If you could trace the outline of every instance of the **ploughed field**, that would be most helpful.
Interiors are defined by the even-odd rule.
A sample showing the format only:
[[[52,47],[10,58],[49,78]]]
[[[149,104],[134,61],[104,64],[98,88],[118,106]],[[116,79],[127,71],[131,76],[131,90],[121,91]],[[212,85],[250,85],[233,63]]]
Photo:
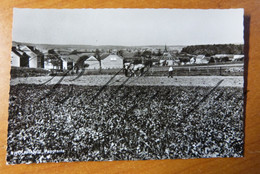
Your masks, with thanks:
[[[9,121],[8,134],[7,162],[11,164],[22,163],[43,162],[78,161],[107,160],[171,159],[182,158],[223,157],[243,157],[243,120],[243,88],[231,87],[187,87],[165,86],[109,86],[105,87],[97,86],[53,85],[20,84],[11,86],[10,93]]]

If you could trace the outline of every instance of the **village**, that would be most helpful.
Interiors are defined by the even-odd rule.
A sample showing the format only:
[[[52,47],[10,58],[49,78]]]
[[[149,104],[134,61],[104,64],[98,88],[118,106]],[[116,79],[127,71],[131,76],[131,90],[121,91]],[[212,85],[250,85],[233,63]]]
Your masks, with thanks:
[[[113,49],[100,49],[96,48],[88,49],[58,48],[40,48],[40,47],[23,44],[14,44],[12,48],[11,57],[11,68],[12,66],[11,74],[13,77],[34,76],[62,74],[68,70],[70,70],[70,74],[77,74],[80,70],[84,69],[86,74],[113,74],[125,67],[126,63],[139,64],[139,63],[148,65],[153,68],[149,74],[152,75],[167,75],[167,67],[172,66],[177,70],[180,68],[179,75],[192,75],[190,72],[192,67],[196,67],[196,72],[198,72],[198,67],[207,71],[208,72],[224,65],[222,68],[222,76],[226,72],[230,71],[241,74],[243,70],[242,62],[244,61],[244,54],[192,54],[185,52],[185,48],[179,49],[178,50],[166,45],[159,47],[146,47]],[[225,68],[228,63],[229,69]],[[210,73],[210,75],[217,75],[214,73]],[[202,68],[204,64],[206,67]],[[194,75],[201,75],[195,73]]]

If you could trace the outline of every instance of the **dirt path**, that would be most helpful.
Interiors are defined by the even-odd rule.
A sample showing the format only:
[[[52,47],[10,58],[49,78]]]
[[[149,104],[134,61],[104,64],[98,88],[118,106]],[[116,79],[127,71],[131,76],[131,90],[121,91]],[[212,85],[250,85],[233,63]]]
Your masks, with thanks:
[[[87,86],[95,86],[104,85],[108,82],[108,85],[120,85],[122,84],[132,86],[130,85],[149,86],[206,86],[215,86],[219,81],[224,80],[219,86],[228,87],[244,87],[244,80],[242,76],[178,76],[171,78],[167,78],[166,76],[160,77],[154,77],[150,76],[146,77],[134,77],[128,78],[122,75],[118,75],[114,77],[111,75],[89,75],[87,76],[83,76],[75,80],[76,76],[67,76],[59,83],[64,84],[71,84]],[[24,84],[44,84],[49,85],[56,84],[63,78],[61,77],[41,76],[43,77],[36,77],[18,78],[12,79],[10,83],[11,85]]]

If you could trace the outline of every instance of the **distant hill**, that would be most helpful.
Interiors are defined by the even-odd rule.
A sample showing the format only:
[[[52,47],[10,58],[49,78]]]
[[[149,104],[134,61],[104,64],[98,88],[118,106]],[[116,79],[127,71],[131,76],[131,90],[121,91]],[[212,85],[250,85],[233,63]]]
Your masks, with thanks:
[[[147,48],[155,48],[159,49],[164,50],[165,46],[166,45],[153,45],[135,46],[130,46],[112,45],[66,45],[48,44],[41,44],[27,43],[12,41],[13,46],[20,45],[24,45],[33,46],[44,49],[52,49],[57,48],[57,49],[61,48],[66,49],[115,49],[119,50],[126,49],[130,49]],[[184,46],[180,45],[167,45],[167,49],[172,50],[176,50],[181,51]]]
[[[244,54],[244,45],[240,44],[241,45],[229,44],[219,44],[215,45],[200,45],[190,46],[184,47],[181,51],[181,53],[195,54],[196,55],[202,54],[206,55],[206,54],[210,55],[221,54]]]

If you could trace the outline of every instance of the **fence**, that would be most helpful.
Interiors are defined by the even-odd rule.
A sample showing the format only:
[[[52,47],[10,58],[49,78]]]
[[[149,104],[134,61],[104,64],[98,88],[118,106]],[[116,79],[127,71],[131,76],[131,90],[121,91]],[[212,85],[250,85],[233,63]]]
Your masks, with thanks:
[[[219,76],[243,76],[244,72],[244,70],[243,65],[224,65],[222,66],[195,66],[177,67],[173,67],[174,71],[174,76]],[[169,67],[152,67],[149,71],[148,75],[155,76],[167,76]]]

